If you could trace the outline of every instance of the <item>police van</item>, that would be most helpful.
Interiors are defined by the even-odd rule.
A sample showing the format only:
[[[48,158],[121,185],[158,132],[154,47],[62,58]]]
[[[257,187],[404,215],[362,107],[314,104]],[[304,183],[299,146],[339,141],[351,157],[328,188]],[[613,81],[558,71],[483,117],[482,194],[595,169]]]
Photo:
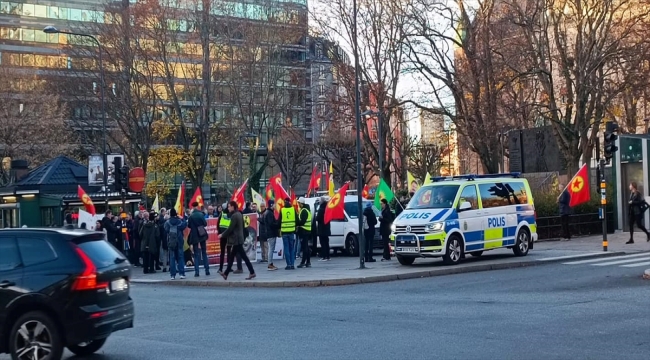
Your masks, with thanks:
[[[473,256],[480,256],[486,251],[501,248],[511,248],[516,256],[526,256],[538,237],[536,230],[536,216],[531,189],[526,179],[520,177],[519,173],[508,174],[470,175],[432,178],[432,183],[423,186],[416,192],[406,208],[395,220],[392,227],[391,241],[396,257],[401,265],[410,265],[418,258],[442,257],[446,264],[458,264],[468,253]]]

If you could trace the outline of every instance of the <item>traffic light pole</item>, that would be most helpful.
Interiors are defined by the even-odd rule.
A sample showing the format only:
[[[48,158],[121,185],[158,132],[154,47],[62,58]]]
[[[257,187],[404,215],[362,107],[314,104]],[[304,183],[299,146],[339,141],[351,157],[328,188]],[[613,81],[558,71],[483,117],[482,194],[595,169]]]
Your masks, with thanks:
[[[607,203],[606,194],[606,189],[605,168],[606,160],[601,158],[599,163],[600,175],[600,188],[601,198],[600,217],[602,221],[602,228],[603,242],[602,244],[604,253],[608,251],[607,226],[607,211],[606,207]]]

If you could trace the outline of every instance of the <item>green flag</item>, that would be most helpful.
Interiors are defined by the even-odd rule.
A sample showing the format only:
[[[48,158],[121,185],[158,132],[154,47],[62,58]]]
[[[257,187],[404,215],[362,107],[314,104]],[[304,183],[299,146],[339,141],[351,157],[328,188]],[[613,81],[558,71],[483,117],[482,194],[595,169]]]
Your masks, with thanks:
[[[376,191],[374,205],[379,209],[381,209],[381,199],[385,199],[390,204],[394,197],[395,196],[390,187],[383,179],[381,179]]]

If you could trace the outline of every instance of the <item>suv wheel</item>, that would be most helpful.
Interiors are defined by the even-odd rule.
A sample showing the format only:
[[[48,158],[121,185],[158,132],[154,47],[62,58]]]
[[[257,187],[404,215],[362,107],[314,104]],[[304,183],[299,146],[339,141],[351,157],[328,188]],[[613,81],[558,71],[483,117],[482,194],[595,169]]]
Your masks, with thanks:
[[[528,254],[530,243],[530,235],[526,227],[519,230],[516,238],[516,242],[514,248],[513,246],[513,251],[516,256],[525,256]]]
[[[351,256],[359,256],[359,246],[358,237],[352,234],[351,234],[346,237],[345,245],[345,249],[348,255]]]
[[[59,331],[54,321],[45,313],[38,311],[32,311],[20,317],[13,326],[10,333],[9,346],[9,351],[13,360],[52,359],[61,359],[63,352],[63,346]]]
[[[396,255],[396,257],[399,263],[402,265],[408,266],[413,264],[415,260],[415,257],[405,257],[400,255]]]
[[[454,265],[458,264],[463,257],[464,256],[462,239],[458,235],[454,234],[447,240],[446,247],[446,252],[443,258],[444,263],[448,265]]]
[[[73,345],[68,346],[69,350],[76,355],[82,357],[91,355],[98,351],[106,342],[107,338],[102,338],[104,339],[99,339],[93,340],[89,342]]]

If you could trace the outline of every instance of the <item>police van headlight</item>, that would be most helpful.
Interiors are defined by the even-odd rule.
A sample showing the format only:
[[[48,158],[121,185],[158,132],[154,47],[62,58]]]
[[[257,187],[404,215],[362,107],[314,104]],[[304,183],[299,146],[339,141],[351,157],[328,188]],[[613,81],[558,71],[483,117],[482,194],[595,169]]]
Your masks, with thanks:
[[[393,224],[391,226],[391,232],[394,232],[392,233],[396,232],[396,226],[397,225]]]
[[[428,232],[437,232],[442,231],[444,227],[444,223],[442,222],[435,222],[437,223],[430,224],[425,227],[425,231]]]

